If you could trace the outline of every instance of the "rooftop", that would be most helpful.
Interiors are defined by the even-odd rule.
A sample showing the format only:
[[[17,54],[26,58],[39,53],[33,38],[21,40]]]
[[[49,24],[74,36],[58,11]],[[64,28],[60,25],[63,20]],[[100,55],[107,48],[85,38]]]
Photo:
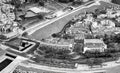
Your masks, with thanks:
[[[103,47],[105,45],[102,43],[87,43],[86,42],[85,47],[92,48],[96,48]]]
[[[31,7],[33,8],[28,9],[34,12],[35,13],[45,12],[46,13],[51,12],[47,9],[42,7],[37,8],[39,7]]]
[[[85,39],[84,42],[84,46],[90,48],[97,48],[105,46],[104,42],[102,40],[98,39]]]
[[[105,43],[100,39],[84,39],[84,44],[89,43]]]

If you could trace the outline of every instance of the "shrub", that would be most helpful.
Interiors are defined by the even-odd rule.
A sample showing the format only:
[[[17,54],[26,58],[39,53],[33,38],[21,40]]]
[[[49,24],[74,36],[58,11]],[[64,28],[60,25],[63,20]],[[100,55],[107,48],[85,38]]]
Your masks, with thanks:
[[[29,34],[26,32],[25,32],[21,35],[24,37],[25,37]]]
[[[6,36],[2,35],[0,35],[0,39],[2,40],[6,40],[8,38]]]
[[[74,46],[74,47],[73,51],[78,53],[82,53],[83,51],[83,44],[80,43],[76,43]]]

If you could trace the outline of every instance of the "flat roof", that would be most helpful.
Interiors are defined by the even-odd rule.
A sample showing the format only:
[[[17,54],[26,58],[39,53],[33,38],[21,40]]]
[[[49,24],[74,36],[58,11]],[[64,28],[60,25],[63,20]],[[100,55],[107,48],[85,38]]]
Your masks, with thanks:
[[[100,39],[84,39],[84,43],[86,44],[87,43],[105,43]]]
[[[45,12],[49,12],[49,10],[45,8],[41,7],[33,7],[28,10],[30,10],[34,12],[35,13]]]
[[[96,48],[103,47],[105,45],[102,43],[86,43],[84,46],[88,48]]]

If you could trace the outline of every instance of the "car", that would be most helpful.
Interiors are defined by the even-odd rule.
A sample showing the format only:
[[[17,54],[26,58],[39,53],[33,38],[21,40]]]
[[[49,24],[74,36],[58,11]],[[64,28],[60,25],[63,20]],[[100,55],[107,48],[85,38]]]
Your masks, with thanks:
[[[74,8],[70,6],[65,8],[64,7],[63,11],[70,11],[74,9]]]
[[[55,14],[51,14],[53,15],[49,15],[45,16],[45,19],[52,19],[57,17],[57,15]]]

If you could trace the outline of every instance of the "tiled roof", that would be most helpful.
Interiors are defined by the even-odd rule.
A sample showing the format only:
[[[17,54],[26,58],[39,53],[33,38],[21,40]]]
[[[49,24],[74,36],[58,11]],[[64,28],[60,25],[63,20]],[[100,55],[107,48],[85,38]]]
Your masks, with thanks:
[[[104,46],[104,44],[102,43],[87,43],[83,46],[90,48],[99,48]]]
[[[98,39],[84,39],[84,43],[86,44],[87,43],[104,43],[102,40]]]
[[[99,39],[85,39],[84,42],[84,47],[93,48],[99,48],[104,46],[105,45],[103,41]]]

